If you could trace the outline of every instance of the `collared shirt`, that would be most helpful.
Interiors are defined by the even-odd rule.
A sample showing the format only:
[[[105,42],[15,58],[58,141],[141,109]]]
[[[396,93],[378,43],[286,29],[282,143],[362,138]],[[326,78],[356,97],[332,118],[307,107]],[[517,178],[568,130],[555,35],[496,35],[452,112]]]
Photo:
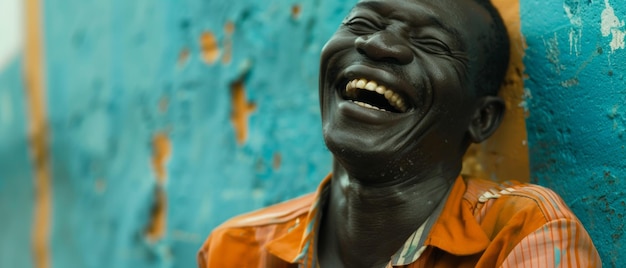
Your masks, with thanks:
[[[477,179],[458,177],[446,199],[426,222],[416,230],[390,259],[388,267],[601,267],[600,258],[588,234],[577,218],[557,195],[550,190],[536,185],[513,182],[499,183]],[[321,183],[316,194],[311,194],[231,219],[214,230],[198,252],[198,264],[200,268],[215,267],[317,267],[315,238],[321,216],[321,209],[328,198],[330,176]]]

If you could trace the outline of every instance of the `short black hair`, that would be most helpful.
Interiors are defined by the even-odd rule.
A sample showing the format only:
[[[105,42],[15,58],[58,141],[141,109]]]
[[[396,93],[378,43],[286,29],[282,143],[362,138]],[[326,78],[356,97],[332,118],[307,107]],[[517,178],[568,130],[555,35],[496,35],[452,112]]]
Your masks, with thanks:
[[[484,40],[477,40],[482,42],[482,47],[479,47],[487,58],[483,62],[477,71],[474,85],[478,96],[493,95],[497,95],[504,81],[508,68],[510,57],[510,42],[508,32],[503,20],[499,12],[491,2],[490,0],[473,0],[488,12],[492,19],[490,26],[490,30]]]

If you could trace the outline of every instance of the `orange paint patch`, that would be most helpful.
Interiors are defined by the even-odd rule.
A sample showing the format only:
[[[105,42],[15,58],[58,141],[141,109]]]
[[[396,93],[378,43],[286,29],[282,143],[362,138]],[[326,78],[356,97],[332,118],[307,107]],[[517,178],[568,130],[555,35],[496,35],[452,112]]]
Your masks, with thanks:
[[[157,241],[163,237],[166,231],[167,223],[167,198],[165,192],[162,187],[157,187],[155,190],[155,202],[152,211],[150,220],[145,232],[146,237],[149,241],[153,242]]]
[[[166,134],[162,133],[154,135],[152,145],[153,150],[152,161],[153,166],[156,176],[157,182],[161,185],[164,183],[167,175],[166,172],[166,164],[169,157],[171,153],[171,142]]]
[[[243,81],[237,81],[231,85],[232,109],[232,113],[231,120],[235,131],[236,137],[238,144],[243,144],[247,140],[248,130],[248,119],[251,113],[256,109],[256,104],[247,102],[245,93],[245,89]]]
[[[291,14],[293,19],[298,19],[301,13],[301,6],[298,4],[294,4],[291,9]]]
[[[166,232],[167,220],[167,196],[164,187],[167,177],[166,164],[171,154],[172,148],[171,142],[165,133],[158,133],[153,138],[152,146],[153,148],[152,162],[156,178],[157,183],[155,191],[155,203],[154,203],[150,220],[146,229],[146,237],[151,241],[156,241],[162,238]]]
[[[210,32],[203,32],[200,37],[200,47],[203,61],[208,64],[212,64],[216,62],[219,57],[220,53],[217,40],[214,34]]]
[[[25,14],[25,46],[24,63],[26,106],[28,110],[28,128],[30,140],[30,149],[33,168],[34,182],[34,210],[31,240],[34,268],[46,268],[51,266],[49,242],[51,220],[52,188],[52,180],[50,169],[49,143],[48,139],[50,134],[48,128],[46,98],[43,40],[41,16],[41,1],[33,0],[24,1]]]

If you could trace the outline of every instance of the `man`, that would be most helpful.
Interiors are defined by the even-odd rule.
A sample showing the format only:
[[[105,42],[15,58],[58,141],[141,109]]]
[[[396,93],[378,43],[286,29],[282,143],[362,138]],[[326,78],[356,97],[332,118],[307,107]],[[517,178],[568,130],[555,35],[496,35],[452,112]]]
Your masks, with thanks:
[[[498,183],[459,176],[464,154],[471,142],[481,142],[490,136],[498,127],[504,108],[503,100],[496,96],[508,63],[508,38],[501,19],[489,1],[479,0],[366,0],[358,3],[322,50],[319,86],[324,140],[335,158],[332,173],[323,181],[316,193],[232,219],[215,230],[200,250],[198,260],[200,267],[504,267],[602,266],[597,253],[585,229],[556,194],[540,186],[515,183]]]

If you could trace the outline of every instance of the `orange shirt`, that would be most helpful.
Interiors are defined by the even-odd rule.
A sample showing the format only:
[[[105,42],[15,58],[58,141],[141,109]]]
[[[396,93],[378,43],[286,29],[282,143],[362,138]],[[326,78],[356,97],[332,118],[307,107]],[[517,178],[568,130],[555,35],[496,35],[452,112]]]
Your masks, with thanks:
[[[431,216],[405,243],[391,258],[387,267],[601,267],[600,258],[587,232],[571,211],[553,191],[536,185],[511,182],[501,183],[458,177],[447,198],[436,214]],[[311,194],[231,219],[214,230],[198,252],[198,264],[200,268],[214,267],[318,267],[315,257],[315,232],[318,228],[322,205],[328,197],[330,175],[321,184],[315,194]]]

